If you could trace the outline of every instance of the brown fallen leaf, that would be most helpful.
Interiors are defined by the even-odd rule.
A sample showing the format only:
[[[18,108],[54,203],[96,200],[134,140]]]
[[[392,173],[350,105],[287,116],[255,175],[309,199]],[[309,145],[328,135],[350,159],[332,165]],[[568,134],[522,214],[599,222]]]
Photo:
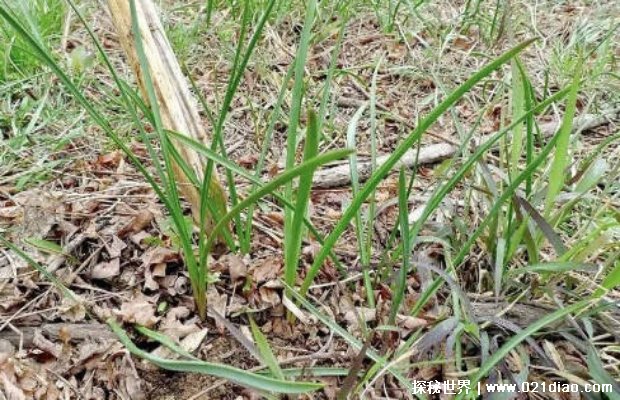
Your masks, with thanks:
[[[23,214],[23,208],[19,206],[15,205],[11,205],[13,206],[0,207],[0,218],[7,219],[15,219],[21,217]]]
[[[123,238],[129,234],[134,234],[139,232],[143,230],[150,225],[154,218],[153,213],[147,209],[142,209],[135,215],[129,223],[124,226],[116,233],[119,238]]]
[[[192,333],[200,330],[197,324],[197,320],[194,318],[183,322],[182,320],[187,318],[190,314],[189,308],[183,306],[180,306],[169,309],[159,327],[159,330],[166,335],[178,340],[183,338]]]
[[[258,155],[254,153],[250,153],[250,154],[245,155],[240,158],[237,160],[238,164],[247,169],[251,169],[255,166],[258,161]]]
[[[456,36],[452,42],[453,47],[457,48],[458,49],[466,51],[471,49],[475,44],[475,42],[470,39],[466,38],[462,36]]]
[[[156,308],[152,300],[145,297],[122,303],[120,311],[117,312],[124,322],[140,324],[148,328],[154,326],[160,318],[155,316]]]
[[[259,293],[262,304],[270,307],[274,307],[280,304],[281,302],[280,296],[276,290],[272,289],[263,286],[259,288]]]
[[[209,307],[216,311],[220,315],[225,317],[227,315],[226,310],[227,310],[228,296],[224,293],[220,294],[212,284],[207,291],[207,299]],[[226,327],[221,323],[219,319],[215,319],[216,326],[220,332],[224,332]]]
[[[109,153],[102,155],[98,156],[96,161],[94,167],[99,170],[104,170],[115,169],[119,164],[122,158],[122,154],[118,149]]]
[[[247,276],[248,268],[247,262],[242,258],[237,255],[233,254],[228,254],[222,257],[217,261],[222,261],[222,258],[225,258],[224,262],[227,267],[230,278],[233,283],[243,279]]]
[[[280,257],[273,256],[265,259],[260,262],[260,264],[254,265],[250,267],[250,272],[254,282],[261,283],[275,279],[279,276],[282,269],[282,261]]]
[[[144,278],[145,278],[144,287],[150,290],[156,290],[160,288],[160,282],[154,278],[162,278],[166,277],[166,271],[167,263],[177,261],[180,259],[178,252],[162,247],[158,247],[149,250],[143,254]]]
[[[79,302],[74,301],[67,297],[64,297],[59,308],[58,313],[60,317],[63,321],[77,322],[85,320],[86,315],[86,310],[83,304]]]
[[[175,261],[179,261],[180,257],[178,252],[167,248],[162,247],[158,247],[150,250],[143,254],[142,259],[145,266],[150,266],[155,264],[166,263]]]
[[[11,342],[5,339],[0,339],[0,366],[3,364],[11,357],[15,354],[15,348]]]
[[[360,322],[364,321],[367,322],[372,322],[376,320],[376,309],[372,308],[360,307],[357,307],[350,309],[344,313],[344,319],[348,322],[348,331],[357,331],[360,327]]]
[[[424,327],[428,325],[428,321],[424,319],[411,316],[403,315],[398,314],[396,318],[397,322],[397,325],[409,331],[414,330],[418,328]]]
[[[42,350],[57,359],[59,359],[62,355],[62,346],[54,343],[49,340],[43,336],[40,330],[36,330],[34,334],[33,343],[38,349]]]

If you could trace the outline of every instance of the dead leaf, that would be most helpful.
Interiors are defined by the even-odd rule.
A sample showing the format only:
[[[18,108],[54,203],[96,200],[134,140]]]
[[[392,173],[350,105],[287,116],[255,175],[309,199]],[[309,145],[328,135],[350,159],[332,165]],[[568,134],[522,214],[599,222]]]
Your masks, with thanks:
[[[284,218],[282,213],[278,212],[269,212],[265,214],[265,217],[271,221],[271,222],[281,226],[284,224]]]
[[[225,317],[226,313],[228,297],[225,293],[220,294],[215,288],[211,285],[207,291],[207,298],[209,307],[213,309],[222,316]],[[220,332],[224,332],[225,326],[216,319],[216,326]]]
[[[179,259],[179,252],[175,251],[168,248],[161,247],[157,247],[144,253],[142,257],[143,262],[145,266],[150,266],[154,264],[166,263],[180,260]]]
[[[134,234],[139,232],[143,230],[149,226],[153,220],[154,216],[152,212],[147,209],[141,209],[132,219],[132,220],[117,232],[118,237],[122,238],[130,234]]]
[[[0,365],[4,364],[5,363],[7,359],[13,356],[15,352],[15,347],[8,340],[4,339],[0,339]]]
[[[92,268],[91,275],[91,279],[98,279],[103,280],[112,278],[119,275],[120,271],[120,262],[119,258],[115,258],[109,261],[98,263]]]
[[[554,363],[561,371],[565,370],[563,359],[555,345],[546,339],[543,343],[543,347],[544,351]]]
[[[129,353],[126,353],[118,375],[120,379],[120,383],[126,394],[126,397],[133,400],[144,400],[146,397],[141,385],[142,385],[142,381],[139,376],[131,359]]]
[[[112,237],[112,242],[110,245],[106,245],[106,247],[108,254],[110,258],[116,258],[121,256],[121,253],[127,246],[118,236],[114,235]]]
[[[84,320],[86,316],[86,312],[85,308],[83,304],[70,299],[68,297],[64,297],[59,308],[59,314],[62,320],[72,322],[76,322]]]
[[[181,294],[185,294],[189,292],[190,284],[189,279],[182,275],[176,278],[174,282],[173,288],[168,288],[168,292],[172,295]]]
[[[222,257],[218,261],[222,262],[222,258],[226,258],[223,262],[227,265],[230,278],[232,283],[239,281],[247,276],[248,268],[247,264],[242,258],[237,255],[233,254],[228,254]]]
[[[461,36],[457,36],[452,42],[452,44],[455,48],[466,51],[471,49],[474,45],[475,44],[472,40],[465,38]]]
[[[190,310],[184,306],[180,306],[169,309],[160,325],[160,331],[165,334],[177,340],[185,337],[190,334],[199,330],[199,328],[195,319],[183,322],[182,320],[186,318],[190,315]]]
[[[280,296],[279,296],[277,291],[273,289],[268,288],[262,285],[259,289],[260,299],[263,304],[269,306],[274,307],[280,304],[281,302]]]
[[[109,153],[99,156],[95,162],[95,168],[100,169],[107,170],[116,168],[120,162],[122,158],[122,154],[118,149]]]
[[[151,290],[158,290],[161,283],[154,279],[166,277],[166,267],[168,262],[179,261],[179,253],[168,248],[158,247],[144,253],[142,257],[144,265],[144,279],[145,277],[144,288]]]
[[[189,334],[182,340],[180,344],[183,349],[190,353],[196,350],[201,344],[204,340],[208,332],[208,329],[204,329],[196,331]]]
[[[360,307],[354,307],[356,308],[347,310],[344,314],[344,319],[347,321],[349,330],[355,331],[359,329],[361,321],[372,322],[376,320],[376,309],[372,308]]]
[[[159,263],[154,266],[152,270],[152,276],[155,277],[165,277],[166,275],[166,268],[167,264],[165,263]]]
[[[285,287],[284,286],[281,281],[282,280],[276,279],[265,282],[262,286],[263,287],[273,289],[282,289]]]
[[[122,304],[119,314],[124,322],[140,324],[148,328],[154,326],[156,322],[160,319],[154,315],[156,310],[154,303],[145,297],[141,299],[135,299],[132,301],[126,302]]]
[[[255,153],[251,153],[241,157],[237,160],[238,164],[247,169],[252,169],[256,164],[258,160],[258,155]]]
[[[40,330],[35,330],[33,340],[33,344],[39,349],[44,351],[52,356],[57,359],[61,358],[62,352],[62,346],[54,343],[49,340],[42,335]]]
[[[425,327],[428,323],[428,321],[424,319],[411,316],[403,315],[397,315],[397,325],[409,331],[423,327]]]
[[[23,220],[19,227],[19,235],[23,237],[42,239],[48,234],[53,226],[63,219],[63,215],[65,211],[64,205],[62,201],[63,193],[45,191],[41,189],[33,189],[18,193],[13,198],[17,205],[23,207]]]
[[[23,215],[23,211],[22,207],[15,205],[12,206],[0,207],[0,218],[9,219],[15,219],[20,217]]]
[[[282,268],[281,258],[273,256],[263,260],[260,264],[250,267],[250,272],[252,275],[253,281],[258,284],[264,282],[276,279],[279,275]]]

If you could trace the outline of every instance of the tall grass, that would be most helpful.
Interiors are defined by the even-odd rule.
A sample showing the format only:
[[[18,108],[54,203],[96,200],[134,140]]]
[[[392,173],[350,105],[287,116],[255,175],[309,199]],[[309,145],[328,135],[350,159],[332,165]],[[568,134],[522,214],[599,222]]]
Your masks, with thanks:
[[[295,164],[297,143],[299,138],[298,131],[303,99],[305,67],[312,29],[314,23],[317,4],[315,0],[311,0],[306,3],[305,17],[294,65],[294,77],[286,145],[286,169],[293,168]],[[284,228],[285,282],[292,286],[297,276],[298,261],[303,233],[301,222],[307,211],[307,206],[310,194],[310,187],[305,188],[301,186],[302,181],[300,180],[297,193],[294,195],[293,183],[289,182],[285,188],[285,196],[291,202],[296,204],[295,209],[285,209]],[[304,158],[309,154],[316,153],[318,146],[318,124],[312,115],[313,124],[308,126]],[[311,185],[313,175],[306,175],[303,180],[306,185]]]
[[[333,247],[368,196],[375,191],[377,186],[402,157],[409,148],[435,123],[437,119],[459,100],[463,97],[464,94],[476,84],[513,57],[533,42],[532,39],[517,46],[486,65],[444,99],[441,103],[430,112],[428,116],[422,119],[416,129],[407,136],[394,151],[387,161],[375,170],[364,186],[354,198],[335,227],[326,239],[322,248],[315,258],[300,289],[302,296],[306,293],[319,270]]]
[[[567,179],[571,133],[583,71],[579,60],[569,87],[538,101],[525,67],[517,56],[534,41],[523,42],[486,64],[451,92],[400,142],[385,163],[377,166],[377,77],[381,61],[377,62],[372,76],[370,98],[350,119],[346,135],[347,147],[356,148],[357,129],[368,108],[371,125],[371,160],[373,173],[363,186],[357,175],[357,153],[345,148],[320,154],[320,142],[331,94],[330,85],[335,73],[345,22],[340,25],[317,116],[313,110],[312,99],[308,99],[305,69],[315,24],[321,16],[316,0],[306,2],[305,17],[294,62],[282,80],[278,98],[268,120],[265,139],[255,171],[247,171],[230,160],[224,147],[225,131],[231,105],[273,10],[278,8],[275,0],[270,0],[257,18],[249,1],[241,2],[239,41],[236,46],[226,90],[219,110],[212,110],[205,98],[198,96],[213,126],[212,143],[202,143],[164,128],[140,35],[133,35],[143,72],[147,98],[140,98],[120,76],[76,6],[69,0],[69,4],[84,24],[116,84],[124,112],[129,115],[154,164],[149,167],[139,160],[98,107],[89,101],[81,87],[69,77],[33,29],[22,22],[6,3],[0,5],[0,17],[13,29],[31,53],[47,66],[114,144],[123,151],[153,189],[171,217],[189,275],[198,313],[204,319],[207,314],[206,288],[210,280],[208,257],[215,243],[223,239],[232,251],[251,252],[253,210],[265,196],[273,197],[284,209],[284,295],[294,300],[373,363],[363,374],[353,374],[360,382],[352,392],[373,384],[383,373],[391,373],[405,389],[411,390],[407,361],[416,350],[439,337],[445,339],[459,371],[464,357],[460,339],[469,335],[479,341],[483,325],[474,319],[469,301],[458,284],[457,272],[475,245],[481,242],[493,259],[495,296],[500,298],[515,276],[536,273],[564,273],[583,266],[585,260],[599,254],[594,250],[605,230],[617,227],[617,223],[600,224],[582,236],[574,248],[569,250],[556,230],[563,218],[604,175],[607,167],[596,153],[580,167],[580,179]],[[398,223],[390,240],[400,236],[388,258],[399,268],[392,276],[388,328],[393,329],[400,314],[419,315],[446,282],[452,294],[453,315],[425,334],[416,331],[393,352],[384,355],[361,341],[310,303],[308,292],[328,256],[338,263],[332,251],[353,220],[357,239],[367,306],[376,308],[375,285],[370,272],[377,188],[403,157],[441,117],[452,110],[472,88],[506,64],[510,64],[512,88],[510,92],[512,121],[472,151],[463,142],[449,168],[451,176],[433,192],[420,217],[410,224],[408,209],[412,184],[401,167],[398,177]],[[288,377],[302,375],[305,371],[284,371],[254,320],[250,318],[251,331],[258,348],[258,359],[268,371],[254,373],[198,360],[163,335],[138,326],[138,331],[172,350],[181,360],[161,359],[139,348],[113,319],[107,322],[130,352],[166,369],[210,374],[269,393],[305,393],[322,387],[316,383],[287,381]],[[328,236],[323,239],[307,215],[315,170],[324,164],[347,157],[351,168],[352,200]],[[449,240],[421,236],[424,225],[455,188],[472,176],[487,187],[480,190],[488,208],[483,218],[463,236]],[[523,341],[555,321],[584,312],[620,282],[620,267],[612,256],[603,267],[600,288],[546,316],[512,337],[470,374],[474,382],[480,381],[507,355]],[[422,239],[441,243],[446,251],[446,271],[426,267],[437,276],[425,289],[411,309],[404,309],[408,277],[413,268],[410,256]],[[280,118],[292,78],[286,147],[285,171],[265,182],[260,179],[276,124]],[[177,165],[200,192],[200,221],[212,216],[216,223],[210,232],[199,222],[197,239],[185,220],[182,201],[173,174]],[[566,97],[566,104],[561,128],[538,151],[535,145],[538,133],[534,117]],[[302,243],[308,230],[322,246],[298,288],[299,262]],[[508,172],[498,183],[483,161],[489,151],[509,135],[507,151],[499,151]],[[208,161],[200,178],[179,154],[178,146],[188,146]],[[223,193],[211,181],[217,167],[225,171],[230,204],[229,210]],[[56,285],[64,289],[63,284],[11,243],[7,244]],[[557,256],[554,262],[540,263],[539,253],[545,239],[552,244]],[[390,1],[385,24],[392,30],[402,1]],[[563,189],[574,184],[576,197],[562,206],[557,201]],[[511,270],[512,261],[525,250],[528,266]],[[252,186],[248,193],[238,193],[234,178],[246,179]],[[135,1],[131,0],[133,32],[139,32]],[[210,21],[217,2],[208,1],[206,20]],[[315,370],[330,375],[346,375],[347,370]],[[597,152],[618,138],[618,134],[602,144]],[[496,37],[496,14],[489,37]],[[308,110],[305,126],[302,122],[303,109]],[[303,141],[303,152],[298,163],[298,149]],[[153,125],[155,135],[147,134],[148,125]],[[414,12],[424,1],[410,5]],[[69,297],[76,297],[71,291],[64,292]]]
[[[208,206],[222,202],[221,193],[214,193],[218,197],[213,202],[214,190],[211,178],[215,160],[231,167],[224,151],[222,133],[228,109],[264,25],[275,2],[272,0],[263,14],[246,50],[243,54],[240,43],[234,60],[235,70],[230,79],[223,106],[216,124],[214,140],[210,152],[205,145],[193,143],[209,161],[202,183],[180,156],[172,141],[179,143],[180,136],[166,130],[163,125],[146,56],[139,33],[134,36],[136,51],[144,74],[143,79],[150,107],[132,92],[128,85],[120,78],[98,40],[92,32],[73,3],[69,3],[85,25],[117,85],[125,110],[132,118],[153,160],[157,176],[152,175],[147,168],[116,133],[102,113],[94,106],[54,59],[51,53],[40,40],[21,24],[11,8],[5,5],[0,6],[0,15],[28,45],[33,54],[53,71],[76,101],[87,111],[92,119],[125,154],[151,185],[171,216],[175,232],[179,237],[184,260],[188,270],[199,315],[204,318],[206,314],[206,286],[209,280],[206,256],[218,237],[226,231],[230,221],[235,219],[237,228],[242,228],[239,217],[242,211],[266,195],[270,195],[279,187],[299,176],[309,192],[312,173],[319,165],[347,156],[349,150],[337,150],[322,155],[318,155],[318,141],[317,123],[313,113],[309,113],[310,122],[304,161],[298,165],[287,169],[283,174],[265,184],[255,179],[256,190],[241,202],[233,196],[233,208],[223,216],[225,208],[216,206],[216,226],[208,236],[204,226],[200,226],[199,255],[195,256],[192,228],[186,224],[173,170],[176,163],[201,192],[201,219],[206,216]],[[115,322],[108,321],[123,343],[135,354],[165,368],[206,373],[226,378],[248,386],[271,392],[299,393],[318,389],[321,385],[290,382],[283,386],[277,380],[218,365],[193,360],[182,362],[154,358],[133,345],[127,336]],[[150,137],[146,133],[145,123],[152,123],[158,138],[159,150],[150,144]],[[139,32],[135,1],[131,0],[130,4],[133,32]],[[230,191],[234,192],[233,171],[242,169],[234,166],[226,169]],[[242,30],[250,24],[247,4],[243,16]],[[298,212],[294,223],[301,226],[305,219],[304,213]],[[222,154],[219,158],[214,151],[219,144]],[[140,118],[136,110],[144,111],[146,120]],[[46,276],[44,268],[37,267]]]

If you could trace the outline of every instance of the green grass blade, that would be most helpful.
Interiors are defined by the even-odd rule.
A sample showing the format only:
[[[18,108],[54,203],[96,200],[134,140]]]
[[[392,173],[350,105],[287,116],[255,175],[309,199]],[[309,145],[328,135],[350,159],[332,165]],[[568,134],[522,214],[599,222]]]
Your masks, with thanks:
[[[233,73],[230,78],[215,129],[212,149],[219,145],[222,155],[226,158],[226,151],[223,138],[223,127],[233,99],[243,76],[246,68],[257,44],[261,36],[265,25],[274,7],[276,0],[270,0],[267,5],[262,15],[250,40],[241,60],[239,60],[240,55],[246,28],[249,23],[250,14],[249,16],[250,5],[247,1],[245,5],[241,30],[242,36],[238,45],[233,66]],[[238,196],[236,190],[235,182],[231,172],[227,170],[226,175],[232,205],[235,206],[238,201]],[[238,215],[235,220],[235,224],[240,241],[245,244],[244,248],[247,250],[247,244],[250,238],[243,238],[244,232],[243,225]],[[212,173],[213,164],[208,161],[205,179]]]
[[[538,211],[526,200],[519,196],[515,196],[517,202],[530,216],[554,248],[558,256],[562,256],[568,251],[564,245],[560,236],[556,233],[554,229]]]
[[[31,258],[30,256],[20,249],[14,244],[9,241],[2,235],[0,235],[0,243],[6,246],[13,251],[20,257],[24,260],[34,268],[46,279],[59,289],[63,294],[63,295],[76,302],[82,303],[79,296],[65,286],[56,276],[51,273],[44,267],[40,264]]]
[[[344,149],[341,150],[336,150],[323,154],[317,156],[294,167],[285,171],[240,202],[230,210],[228,214],[222,218],[214,228],[207,244],[207,249],[212,246],[217,235],[233,217],[251,204],[254,203],[264,196],[271,194],[279,187],[289,182],[297,177],[314,169],[323,164],[348,156],[352,150]]]
[[[536,102],[535,94],[526,70],[521,61],[517,58],[516,63],[519,70],[523,89],[524,105],[524,111],[532,109]],[[532,162],[534,154],[535,133],[535,123],[534,116],[530,114],[526,119],[526,165]],[[532,179],[530,176],[526,181],[526,197],[530,196],[532,189]]]
[[[402,166],[399,175],[399,183],[398,188],[399,220],[401,236],[403,247],[402,264],[392,291],[393,295],[388,325],[394,325],[398,311],[404,298],[404,294],[406,290],[407,276],[409,271],[411,255],[409,235],[408,206],[408,201],[406,179],[404,169]]]
[[[548,218],[555,203],[555,199],[564,185],[565,179],[565,170],[569,161],[569,145],[570,137],[573,125],[573,120],[576,110],[577,97],[580,85],[582,60],[579,58],[574,74],[570,92],[567,98],[567,102],[565,111],[559,133],[559,136],[553,161],[551,167],[547,192],[545,203],[545,216]]]
[[[183,215],[183,211],[173,169],[174,161],[170,150],[172,146],[165,133],[159,109],[159,105],[142,41],[137,15],[135,0],[130,0],[131,20],[136,52],[143,75],[142,80],[148,96],[154,122],[154,127],[159,137],[166,175],[168,180],[166,189],[168,197],[167,209],[171,216],[181,243],[184,259],[189,275],[194,297],[200,316],[203,320],[206,316],[206,281],[207,271],[203,266],[198,264],[193,251],[191,232],[188,228]]]
[[[91,102],[87,100],[83,94],[51,56],[49,52],[13,17],[11,13],[6,10],[4,6],[0,6],[0,17],[6,20],[13,29],[25,40],[27,45],[33,50],[33,55],[48,66],[75,99],[88,113],[95,122],[101,127],[104,132],[127,156],[152,187],[162,202],[167,205],[168,200],[163,191],[152,176],[140,161],[118,136],[108,122],[105,117],[96,110]]]
[[[368,267],[370,257],[366,246],[365,231],[365,225],[361,208],[356,211],[354,219],[355,221],[355,230],[362,269],[364,285],[368,302],[368,306],[372,308],[375,306],[374,293]],[[351,119],[347,128],[347,146],[353,149],[357,148],[356,138],[357,128],[360,120],[367,107],[367,103],[361,105]],[[357,162],[357,153],[352,153],[349,158],[352,193],[354,198],[359,192],[359,182]],[[365,220],[372,221],[372,217],[369,214]]]
[[[294,286],[295,282],[301,249],[301,245],[304,234],[303,221],[306,215],[312,188],[312,181],[315,169],[307,169],[304,173],[300,175],[292,224],[290,228],[290,232],[291,236],[288,241],[288,245],[285,249],[285,282],[290,286]],[[306,135],[303,160],[305,162],[315,157],[318,153],[319,139],[318,122],[314,111],[308,109],[308,125]]]
[[[511,63],[512,87],[512,94],[511,98],[512,102],[512,119],[515,120],[519,119],[525,112],[525,94],[523,78],[518,67],[518,57],[515,57]],[[523,122],[515,126],[512,131],[512,135],[510,143],[510,177],[518,175],[519,163],[521,158],[523,145]]]
[[[620,400],[620,382],[608,372],[602,362],[596,351],[596,349],[592,343],[588,343],[587,358],[586,358],[589,374],[598,384],[611,386],[611,391],[605,392],[605,396],[609,398],[609,400]]]
[[[486,228],[503,206],[507,199],[513,196],[520,184],[529,176],[535,172],[546,159],[557,142],[558,135],[555,135],[549,142],[535,160],[525,168],[523,172],[516,177],[497,200],[485,218],[468,238],[468,240],[462,245],[460,250],[453,260],[454,266],[459,266],[463,261],[470,250],[473,244]],[[426,303],[439,288],[442,282],[442,278],[437,278],[421,296],[412,314],[416,314],[423,308]],[[560,94],[565,95],[566,91],[564,90],[549,98],[548,100]],[[497,134],[504,134],[506,130]],[[545,104],[541,103],[537,108]]]
[[[295,163],[295,159],[299,124],[301,112],[303,93],[303,84],[304,70],[309,47],[311,32],[314,21],[316,9],[316,0],[311,0],[306,3],[306,14],[302,31],[298,50],[295,59],[294,81],[292,93],[291,107],[288,126],[286,148],[286,159],[285,168],[288,169],[293,167]],[[293,210],[286,209],[284,221],[284,243],[285,253],[288,251],[286,247],[292,245],[289,241],[292,236]],[[293,201],[293,190],[292,181],[285,186],[285,196],[289,201]]]
[[[288,86],[294,70],[293,66],[290,66],[287,71],[279,91],[277,99],[270,116],[263,141],[263,145],[255,168],[254,178],[259,179],[263,171],[267,155],[272,143],[273,133],[281,112],[283,103]],[[252,230],[252,226],[254,210],[254,204],[248,208],[247,213],[244,237],[249,241]],[[257,183],[253,181],[252,191],[256,190]],[[248,247],[249,243],[242,245]]]
[[[519,275],[525,273],[561,273],[576,270],[578,269],[583,270],[591,270],[595,268],[591,265],[577,262],[548,262],[544,263],[541,263],[529,265],[525,267],[512,269],[508,271],[508,276],[514,276]]]
[[[118,323],[111,319],[107,321],[111,329],[116,334],[123,345],[133,354],[167,370],[198,373],[205,374],[228,380],[249,388],[261,390],[273,393],[281,393],[298,394],[311,392],[319,389],[324,386],[319,383],[287,381],[249,372],[233,367],[226,365],[200,361],[186,360],[171,360],[152,355],[136,346]]]
[[[338,65],[339,56],[341,52],[345,29],[349,18],[348,12],[341,23],[335,45],[332,51],[330,62],[323,85],[321,101],[318,114],[318,128],[319,132],[323,131],[323,126],[326,117],[329,104],[333,94],[331,90],[331,86],[336,69]]]
[[[369,111],[370,115],[370,151],[371,155],[370,164],[373,172],[377,167],[377,155],[378,151],[377,138],[377,78],[380,67],[384,59],[380,58],[375,67],[371,81],[370,96],[369,101],[370,107]],[[370,255],[372,251],[376,206],[376,202],[375,189],[369,195],[369,202],[365,225],[365,233],[364,246],[365,250],[361,255],[367,257],[362,259],[362,265],[365,271],[365,275],[368,275],[368,270],[370,262]],[[372,292],[366,295],[369,297],[369,304],[375,304],[374,294]],[[366,281],[371,280],[365,276]]]
[[[136,325],[135,328],[137,331],[151,339],[161,344],[175,353],[192,360],[200,361],[199,359],[188,352],[184,349],[177,343],[168,336],[159,332],[157,332],[140,325]]]
[[[529,40],[515,47],[482,68],[454,91],[436,107],[432,111],[427,117],[420,121],[418,127],[407,137],[402,142],[394,151],[390,157],[373,173],[358,195],[353,200],[329,236],[325,239],[325,243],[316,257],[308,272],[300,291],[303,297],[307,291],[330,251],[334,246],[364,201],[408,150],[438,118],[452,106],[468,91],[476,84],[531,44],[535,40]]]
[[[276,357],[275,356],[266,338],[250,314],[248,315],[251,330],[263,363],[277,379],[284,380],[284,375]]]
[[[620,259],[616,259],[615,265],[611,271],[606,275],[601,284],[602,287],[596,290],[594,294],[595,297],[599,297],[605,294],[606,291],[609,291],[614,289],[620,285]]]
[[[262,187],[266,184],[256,175],[249,172],[245,169],[239,166],[208,148],[203,144],[198,142],[193,139],[179,133],[172,131],[167,131],[168,134],[181,143],[190,147],[202,155],[212,160],[218,164],[231,171],[248,180],[258,187]],[[324,242],[322,236],[309,220],[305,218],[304,223],[321,246]],[[270,193],[286,207],[293,210],[295,207],[288,199],[276,191]],[[343,270],[338,259],[332,251],[329,256],[337,267]],[[255,187],[253,191],[257,189]]]

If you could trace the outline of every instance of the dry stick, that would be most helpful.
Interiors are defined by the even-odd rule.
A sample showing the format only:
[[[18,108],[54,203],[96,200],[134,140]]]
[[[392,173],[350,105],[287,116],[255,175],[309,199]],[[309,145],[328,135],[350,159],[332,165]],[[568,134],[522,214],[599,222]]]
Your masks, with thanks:
[[[182,133],[201,143],[208,143],[204,125],[199,115],[195,100],[192,95],[176,58],[168,41],[152,0],[135,0],[136,11],[141,40],[161,115],[162,122],[165,129]],[[144,72],[140,63],[135,45],[135,37],[132,33],[132,19],[129,0],[108,0],[108,6],[122,46],[136,77],[144,99],[148,99],[144,77]],[[200,192],[191,182],[177,163],[172,164],[179,191],[191,205],[194,220],[200,225]],[[202,157],[191,148],[172,142],[182,158],[195,173],[200,181],[206,164]],[[210,187],[223,196],[224,192],[214,171],[211,177]],[[209,232],[213,226],[212,218],[208,217],[204,228]]]
[[[19,345],[21,339],[23,339],[23,345],[25,348],[33,346],[33,343],[36,331],[40,331],[44,336],[52,340],[61,340],[62,337],[67,337],[70,341],[75,342],[86,340],[90,340],[117,341],[117,336],[111,332],[106,324],[96,323],[91,322],[89,323],[54,323],[44,324],[40,326],[29,326],[19,327],[23,336],[13,332],[4,331],[0,332],[0,340],[6,340],[14,345]]]
[[[406,167],[411,167],[415,164],[432,164],[454,156],[460,147],[450,143],[440,143],[424,146],[419,149],[419,155],[417,148],[413,148],[407,151],[400,161],[395,165],[393,169],[398,169],[402,165]],[[331,168],[322,169],[316,172],[314,180],[314,188],[329,188],[345,186],[350,183],[350,164],[344,164]],[[594,128],[605,124],[620,117],[620,109],[615,109],[604,112],[600,115],[586,114],[575,119],[573,129],[573,133]],[[372,173],[371,162],[360,162],[357,167],[359,179],[364,180],[368,178]],[[551,137],[559,127],[560,122],[550,122],[541,125],[541,132],[544,137]],[[377,169],[391,156],[389,154],[377,157]],[[476,141],[479,143],[483,143],[493,135],[486,135]]]

